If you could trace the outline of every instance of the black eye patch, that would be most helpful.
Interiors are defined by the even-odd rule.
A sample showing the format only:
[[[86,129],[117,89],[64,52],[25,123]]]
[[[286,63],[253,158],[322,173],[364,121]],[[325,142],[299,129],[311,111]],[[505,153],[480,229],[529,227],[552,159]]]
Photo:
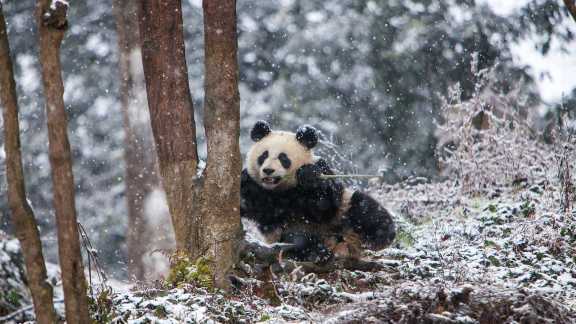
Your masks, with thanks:
[[[278,158],[282,166],[286,169],[288,169],[291,165],[291,161],[285,153],[280,153],[278,156]]]
[[[268,151],[263,152],[258,158],[257,161],[259,165],[262,165],[266,159],[267,159],[269,155]]]

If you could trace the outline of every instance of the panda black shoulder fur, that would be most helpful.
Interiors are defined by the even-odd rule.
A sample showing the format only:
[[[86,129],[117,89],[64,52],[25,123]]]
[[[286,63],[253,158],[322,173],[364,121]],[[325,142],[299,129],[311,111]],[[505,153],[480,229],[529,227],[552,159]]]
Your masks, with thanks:
[[[254,221],[268,243],[279,242],[292,244],[292,248],[286,250],[288,256],[300,260],[322,262],[330,260],[333,256],[359,258],[362,245],[372,249],[381,249],[389,245],[395,237],[395,228],[391,215],[371,197],[359,191],[351,191],[337,181],[330,179],[320,179],[321,174],[334,174],[325,161],[316,157],[312,150],[318,142],[317,130],[310,126],[301,126],[296,133],[280,131],[272,131],[268,123],[258,120],[251,132],[251,138],[255,142],[247,154],[245,168],[242,172],[241,185],[241,215],[243,219]]]

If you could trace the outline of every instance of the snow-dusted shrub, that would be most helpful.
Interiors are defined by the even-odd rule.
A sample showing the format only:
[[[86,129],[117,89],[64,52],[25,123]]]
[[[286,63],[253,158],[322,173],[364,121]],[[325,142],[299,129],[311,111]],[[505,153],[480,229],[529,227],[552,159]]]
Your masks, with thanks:
[[[1,317],[18,309],[23,305],[30,303],[30,297],[26,285],[26,281],[24,271],[24,266],[20,249],[20,245],[16,239],[5,237],[0,231],[0,317]],[[22,314],[21,319],[25,319],[26,314]]]
[[[399,268],[402,278],[415,282],[428,280],[446,285],[452,283],[464,283],[511,289],[524,288],[549,294],[564,294],[562,297],[572,301],[571,290],[565,288],[576,286],[574,267],[575,262],[576,220],[573,171],[576,166],[574,124],[570,117],[560,114],[558,120],[546,127],[548,134],[541,134],[516,91],[510,91],[507,95],[497,94],[492,86],[495,79],[489,70],[475,71],[478,81],[476,91],[470,100],[462,101],[458,84],[453,87],[443,106],[443,122],[438,131],[438,157],[445,181],[425,183],[413,183],[406,181],[394,184],[382,184],[370,188],[371,193],[395,212],[399,235],[395,245],[383,252],[389,257],[401,260]]]
[[[506,95],[497,94],[490,90],[491,70],[477,70],[473,65],[472,70],[477,77],[478,81],[474,95],[470,100],[463,102],[459,99],[461,96],[459,84],[452,87],[449,98],[445,99],[442,109],[445,122],[438,126],[438,155],[443,176],[461,181],[461,188],[464,193],[484,193],[495,187],[516,184],[531,183],[541,178],[550,166],[554,164],[554,155],[552,150],[539,140],[538,134],[529,124],[529,117],[521,105],[522,101],[512,92]]]
[[[471,69],[477,79],[476,89],[471,99],[464,102],[460,100],[461,92],[459,84],[454,85],[449,91],[450,95],[444,101],[442,108],[444,123],[438,126],[438,141],[437,152],[442,175],[446,177],[460,182],[462,192],[466,194],[487,193],[497,187],[513,185],[525,185],[544,180],[550,168],[558,167],[559,152],[558,145],[545,144],[541,139],[541,135],[531,123],[533,107],[528,107],[526,98],[521,98],[518,91],[510,91],[506,94],[497,93],[494,89],[495,79],[491,70],[477,70],[473,61]],[[562,145],[573,148],[574,144],[563,138]],[[518,88],[526,85],[518,84]]]

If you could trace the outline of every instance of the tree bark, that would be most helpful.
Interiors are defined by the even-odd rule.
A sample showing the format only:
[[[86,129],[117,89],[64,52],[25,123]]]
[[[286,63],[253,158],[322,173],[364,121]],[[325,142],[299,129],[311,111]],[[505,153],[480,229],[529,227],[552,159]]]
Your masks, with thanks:
[[[145,272],[143,262],[147,240],[142,237],[146,226],[144,206],[146,197],[160,185],[157,170],[156,153],[153,146],[154,141],[150,124],[150,116],[147,108],[146,93],[139,36],[137,1],[133,0],[113,0],[119,49],[119,63],[121,79],[121,100],[125,137],[124,157],[126,166],[125,177],[126,189],[125,193],[128,209],[128,223],[127,234],[128,256],[128,270],[130,275],[137,280],[143,280]]]
[[[6,168],[8,192],[8,200],[15,232],[20,242],[26,268],[26,276],[31,293],[37,322],[41,324],[51,324],[56,322],[56,315],[53,303],[53,288],[47,281],[46,271],[39,232],[33,211],[26,199],[25,184],[21,156],[17,96],[6,26],[1,3],[0,4],[0,72],[0,102],[3,107],[5,152],[6,156]]]
[[[205,81],[204,124],[206,132],[208,154],[204,185],[202,190],[203,204],[202,215],[205,221],[205,236],[210,258],[215,264],[214,270],[216,284],[221,287],[226,285],[226,274],[236,262],[239,243],[242,238],[240,219],[240,177],[242,165],[239,146],[240,122],[240,101],[238,85],[237,41],[236,18],[236,0],[203,0],[204,22],[205,56]]]
[[[72,161],[67,132],[67,118],[63,98],[64,89],[61,75],[60,54],[60,47],[67,25],[66,17],[68,5],[63,1],[39,0],[36,7],[36,16],[40,38],[40,59],[46,106],[48,129],[49,151],[54,196],[53,201],[56,217],[59,254],[65,300],[66,320],[69,324],[82,324],[90,322],[88,308],[87,288],[81,254],[75,205],[74,180],[72,170]]]
[[[197,175],[198,159],[196,144],[196,136],[193,105],[189,88],[183,34],[183,26],[180,0],[142,0],[140,8],[140,27],[143,63],[151,122],[163,186],[166,194],[175,234],[176,248],[189,254],[193,258],[200,256],[202,249],[201,219],[198,206],[199,179]]]
[[[567,8],[570,14],[576,23],[576,0],[563,0],[565,5]]]

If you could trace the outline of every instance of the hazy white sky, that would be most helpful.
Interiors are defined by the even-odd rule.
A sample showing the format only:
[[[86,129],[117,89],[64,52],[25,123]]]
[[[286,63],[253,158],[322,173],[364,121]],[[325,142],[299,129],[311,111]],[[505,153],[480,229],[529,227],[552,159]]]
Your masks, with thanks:
[[[567,45],[567,53],[562,52],[557,46],[552,46],[550,53],[546,56],[543,56],[536,51],[532,40],[527,40],[513,47],[513,52],[515,60],[521,64],[531,65],[532,73],[535,78],[541,91],[542,98],[548,103],[561,101],[562,95],[569,95],[572,90],[576,87],[576,42]],[[487,3],[492,7],[494,11],[500,14],[508,14],[515,9],[528,3],[531,0],[480,0],[479,3],[483,2]],[[573,20],[567,19],[566,23],[576,35],[576,24]],[[562,0],[557,0],[562,6],[563,6]]]

